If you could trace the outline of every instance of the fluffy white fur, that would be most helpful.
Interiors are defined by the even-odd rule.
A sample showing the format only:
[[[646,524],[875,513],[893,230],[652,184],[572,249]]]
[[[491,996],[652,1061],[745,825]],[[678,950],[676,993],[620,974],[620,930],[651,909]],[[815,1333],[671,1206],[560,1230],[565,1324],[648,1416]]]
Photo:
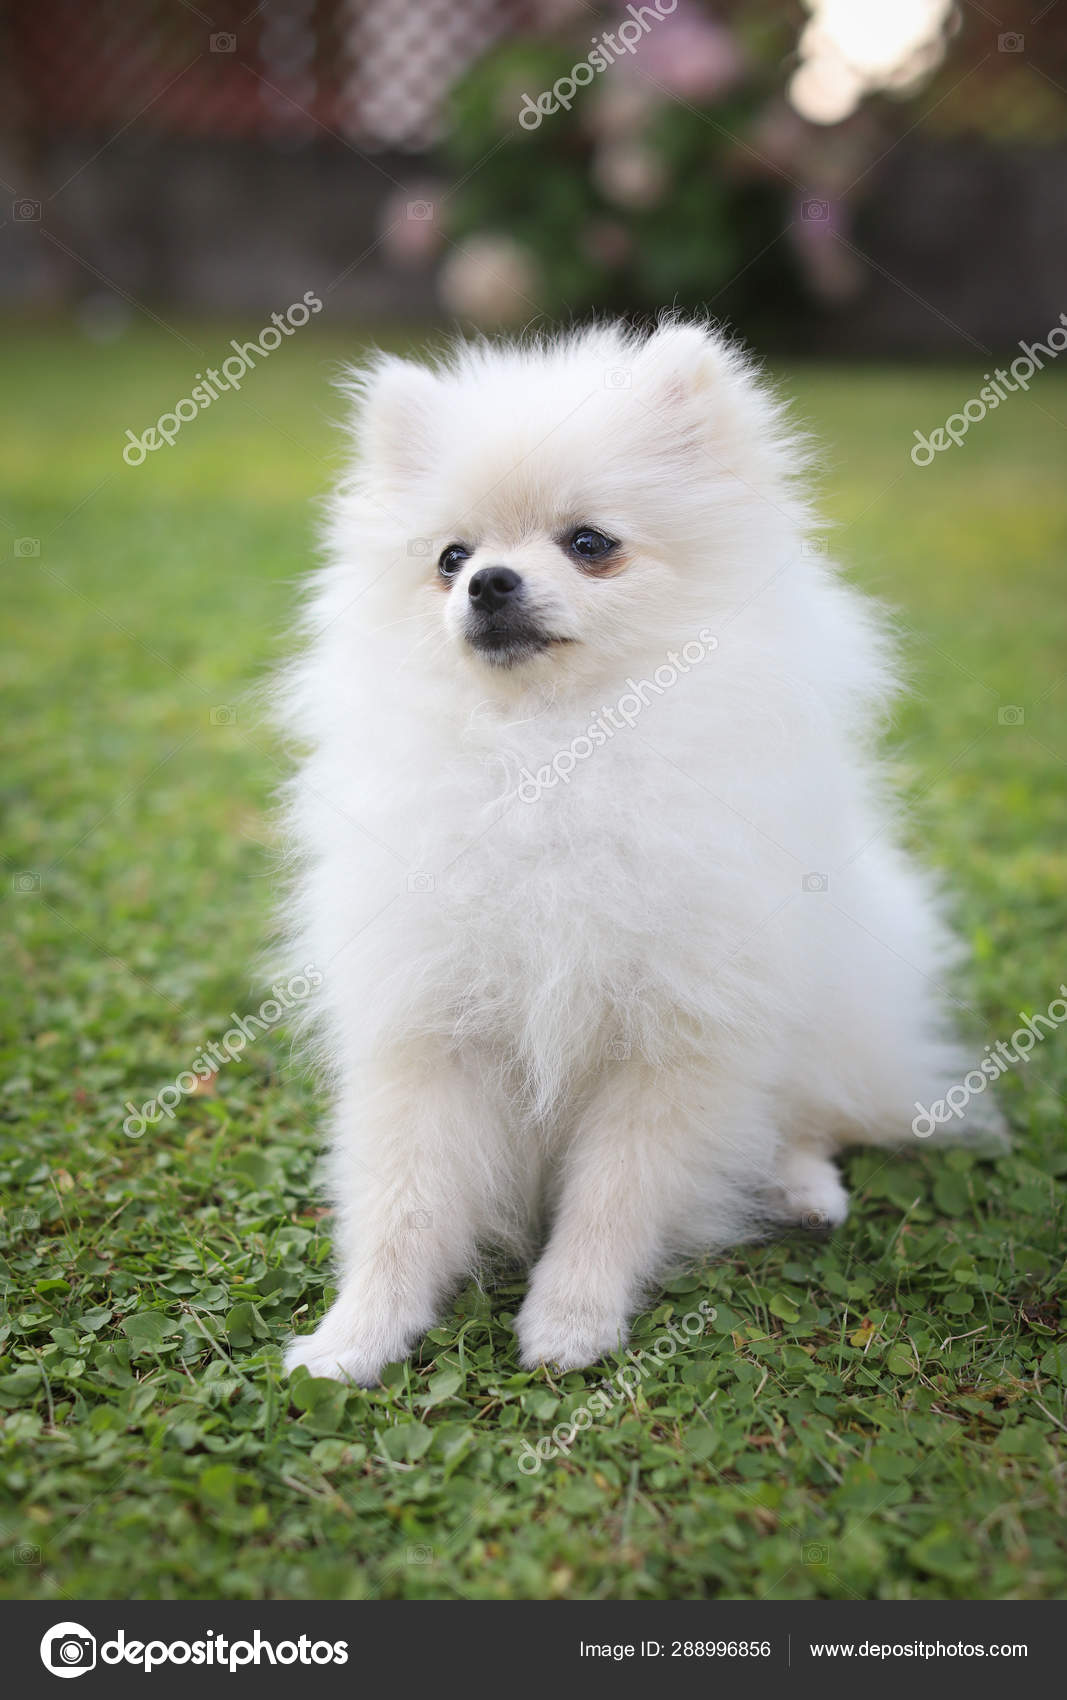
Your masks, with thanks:
[[[871,741],[896,681],[882,622],[809,541],[816,529],[798,482],[805,456],[780,407],[742,356],[709,328],[669,319],[645,339],[613,325],[521,345],[461,345],[432,367],[382,357],[353,379],[354,463],[332,506],[328,558],[309,603],[305,649],[284,680],[285,722],[308,752],[291,791],[290,824],[300,868],[292,902],[294,960],[325,976],[313,1020],[335,1093],[330,1133],[339,1293],[323,1323],[290,1345],[287,1365],[366,1383],[411,1350],[488,1246],[533,1260],[517,1326],[523,1363],[581,1366],[620,1346],[642,1295],[677,1258],[719,1250],[778,1223],[839,1224],[848,1204],[831,1155],[845,1143],[909,1143],[913,1113],[966,1069],[943,1022],[943,979],[953,954],[927,881],[897,847]],[[508,667],[468,643],[471,575],[490,564],[520,573],[531,617],[558,642]],[[519,786],[703,631],[718,645],[534,801],[521,800]],[[584,523],[620,541],[610,572],[586,573],[558,541]],[[473,552],[449,585],[436,572],[440,551],[459,540]]]

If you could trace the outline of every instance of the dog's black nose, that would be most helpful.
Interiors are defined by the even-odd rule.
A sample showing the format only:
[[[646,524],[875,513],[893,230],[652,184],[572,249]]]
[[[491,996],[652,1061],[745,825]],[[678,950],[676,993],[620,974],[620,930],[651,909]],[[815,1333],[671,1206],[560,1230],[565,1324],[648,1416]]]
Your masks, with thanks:
[[[511,569],[504,567],[487,567],[473,574],[469,582],[468,590],[470,601],[477,609],[487,612],[492,612],[502,607],[516,596],[521,587],[522,581],[520,575]]]

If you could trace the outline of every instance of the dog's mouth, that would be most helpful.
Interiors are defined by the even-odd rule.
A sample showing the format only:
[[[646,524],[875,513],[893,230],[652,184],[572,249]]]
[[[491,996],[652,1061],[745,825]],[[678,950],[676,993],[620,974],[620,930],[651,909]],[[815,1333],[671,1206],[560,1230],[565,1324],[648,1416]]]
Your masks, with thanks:
[[[479,655],[493,666],[509,668],[528,660],[552,647],[569,643],[574,640],[550,633],[527,619],[502,619],[498,617],[468,623],[464,635],[467,642]]]

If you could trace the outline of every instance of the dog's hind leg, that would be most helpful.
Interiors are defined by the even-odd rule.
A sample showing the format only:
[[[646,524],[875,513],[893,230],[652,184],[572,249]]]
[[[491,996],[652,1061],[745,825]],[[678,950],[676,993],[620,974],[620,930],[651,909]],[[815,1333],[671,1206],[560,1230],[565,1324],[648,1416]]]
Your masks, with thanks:
[[[808,1147],[796,1146],[783,1150],[778,1161],[778,1189],[785,1218],[814,1230],[831,1228],[841,1225],[847,1217],[849,1205],[848,1195],[833,1160]]]
[[[581,1367],[625,1345],[631,1318],[648,1286],[679,1256],[719,1249],[754,1230],[759,1186],[773,1180],[773,1132],[763,1095],[702,1064],[657,1070],[636,1059],[608,1073],[575,1129],[565,1165],[556,1219],[547,1246],[534,1271],[517,1323],[522,1362],[528,1367],[550,1362],[566,1369]]]

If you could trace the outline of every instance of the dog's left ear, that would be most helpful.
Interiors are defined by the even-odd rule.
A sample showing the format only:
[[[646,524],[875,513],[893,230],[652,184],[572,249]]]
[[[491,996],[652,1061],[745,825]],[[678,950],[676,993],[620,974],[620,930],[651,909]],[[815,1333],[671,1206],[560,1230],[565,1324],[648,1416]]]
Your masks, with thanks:
[[[712,394],[725,380],[730,364],[728,345],[714,333],[694,323],[666,321],[652,333],[641,352],[640,364],[650,402],[654,399],[664,406],[686,404]]]
[[[688,438],[694,447],[728,469],[750,477],[757,468],[749,463],[743,471],[739,461],[778,461],[781,409],[743,352],[720,333],[692,322],[666,321],[647,339],[635,369],[635,388],[646,405],[675,436]]]

